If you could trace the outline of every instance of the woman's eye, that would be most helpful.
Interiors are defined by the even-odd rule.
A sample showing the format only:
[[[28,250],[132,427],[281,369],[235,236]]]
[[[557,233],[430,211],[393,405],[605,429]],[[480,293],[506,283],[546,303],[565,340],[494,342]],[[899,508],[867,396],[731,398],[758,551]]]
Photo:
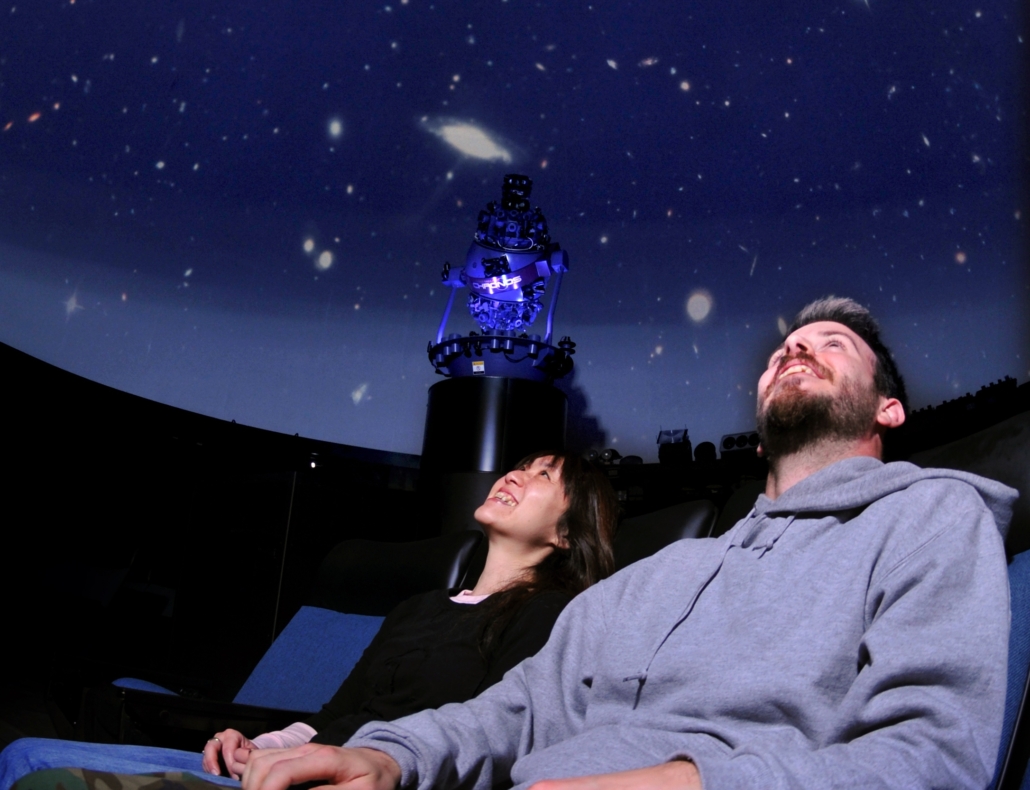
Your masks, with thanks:
[[[541,470],[541,475],[549,479],[550,479],[550,477],[549,473],[545,470],[543,470],[542,472]]]

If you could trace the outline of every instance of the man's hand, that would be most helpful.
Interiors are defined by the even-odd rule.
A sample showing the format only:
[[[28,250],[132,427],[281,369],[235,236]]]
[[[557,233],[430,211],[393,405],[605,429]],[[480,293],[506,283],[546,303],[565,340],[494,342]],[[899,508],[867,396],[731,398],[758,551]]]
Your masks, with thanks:
[[[244,790],[285,790],[292,785],[319,780],[324,781],[324,785],[349,790],[395,790],[401,778],[401,769],[393,759],[383,752],[365,748],[346,748],[310,743],[293,749],[263,749],[254,751],[243,772],[242,783]]]
[[[219,756],[223,759],[229,774],[234,779],[240,779],[252,751],[256,749],[253,743],[239,732],[233,729],[229,729],[218,733],[206,743],[203,753],[202,765],[205,772],[215,775],[220,775]]]
[[[694,763],[684,760],[677,760],[656,766],[615,773],[556,780],[548,780],[535,783],[529,790],[673,790],[703,790],[699,773]]]

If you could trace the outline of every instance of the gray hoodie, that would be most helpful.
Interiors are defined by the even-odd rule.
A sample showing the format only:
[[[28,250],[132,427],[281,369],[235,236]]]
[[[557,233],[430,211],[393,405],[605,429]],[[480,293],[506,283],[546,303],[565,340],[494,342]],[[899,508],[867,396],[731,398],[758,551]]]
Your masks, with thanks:
[[[719,539],[681,541],[582,593],[565,609],[543,651],[511,670],[501,682],[470,702],[363,727],[347,745],[377,748],[398,760],[406,786],[487,790],[497,783],[525,787],[539,780],[621,771],[687,757],[697,764],[704,788],[985,788],[993,773],[999,744],[1005,692],[1009,609],[1003,536],[1017,492],[993,481],[951,470],[924,470],[907,463],[887,464],[865,457],[843,460],[803,480],[773,501],[761,495],[752,513]]]

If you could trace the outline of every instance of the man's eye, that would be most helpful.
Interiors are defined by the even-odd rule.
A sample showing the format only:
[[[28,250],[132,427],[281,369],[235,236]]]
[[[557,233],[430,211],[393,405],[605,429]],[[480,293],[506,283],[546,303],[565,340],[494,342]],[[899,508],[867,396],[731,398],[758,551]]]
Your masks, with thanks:
[[[541,473],[541,475],[549,479],[550,479],[550,475],[549,474],[546,470],[542,470]]]

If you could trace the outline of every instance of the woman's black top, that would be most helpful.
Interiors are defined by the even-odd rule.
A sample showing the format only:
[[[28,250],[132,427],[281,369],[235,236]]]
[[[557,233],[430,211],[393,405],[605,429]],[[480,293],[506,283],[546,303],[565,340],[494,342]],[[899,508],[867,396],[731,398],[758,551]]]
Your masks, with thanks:
[[[543,647],[560,612],[572,597],[558,590],[541,593],[529,599],[513,617],[486,660],[479,647],[485,609],[482,604],[459,604],[449,600],[450,593],[440,590],[416,596],[398,605],[385,619],[380,630],[333,698],[305,722],[318,732],[312,742],[342,746],[365,722],[388,721],[448,703],[467,701],[502,678],[505,672]]]

